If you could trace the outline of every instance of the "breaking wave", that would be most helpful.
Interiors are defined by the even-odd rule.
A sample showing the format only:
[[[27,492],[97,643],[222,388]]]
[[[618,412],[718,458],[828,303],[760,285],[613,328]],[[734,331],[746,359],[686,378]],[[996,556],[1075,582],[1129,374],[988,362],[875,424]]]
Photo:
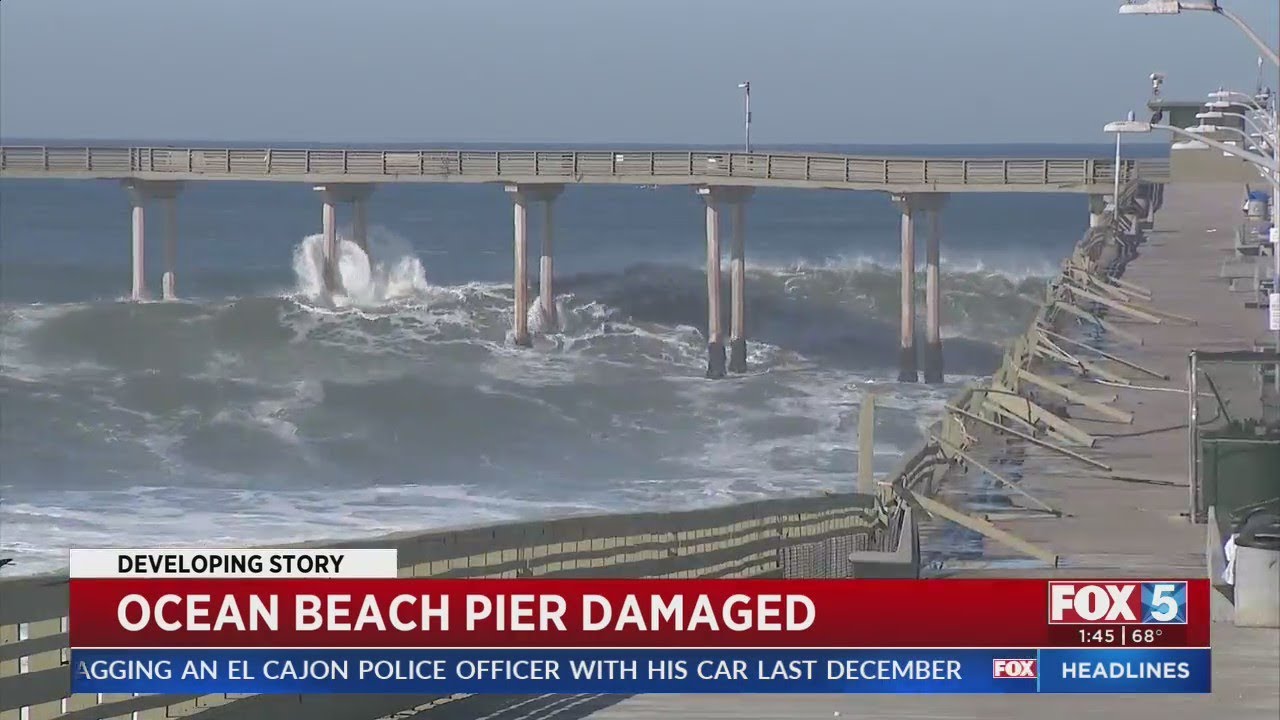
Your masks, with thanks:
[[[876,450],[887,466],[915,442],[951,388],[891,384],[897,358],[898,270],[857,259],[752,269],[748,274],[749,374],[723,383],[705,383],[705,278],[700,268],[658,263],[558,278],[556,327],[542,327],[539,309],[531,310],[534,348],[515,348],[510,341],[512,287],[500,284],[431,285],[428,268],[402,240],[374,235],[369,254],[345,239],[340,244],[341,293],[329,296],[321,280],[321,237],[305,237],[293,251],[295,287],[277,295],[149,304],[116,302],[5,306],[0,361],[0,448],[5,459],[0,511],[4,547],[19,556],[19,573],[58,567],[68,546],[264,542],[351,535],[544,514],[696,505],[845,486],[857,457],[853,413],[865,384],[886,384]],[[953,383],[995,367],[1003,341],[1024,327],[1044,289],[1038,272],[1008,273],[952,264],[944,277],[947,372]]]

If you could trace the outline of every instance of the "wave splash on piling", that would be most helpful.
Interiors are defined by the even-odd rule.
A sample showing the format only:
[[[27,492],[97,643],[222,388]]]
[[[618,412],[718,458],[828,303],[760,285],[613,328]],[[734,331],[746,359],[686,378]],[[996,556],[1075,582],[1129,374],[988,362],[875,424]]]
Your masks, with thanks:
[[[323,284],[324,239],[322,234],[309,235],[294,248],[292,263],[299,298],[312,302],[327,302],[338,308],[348,307],[374,309],[424,299],[429,291],[425,269],[408,242],[397,236],[375,231],[368,239],[369,253],[353,241],[338,234],[339,258],[338,266],[341,288],[338,293],[329,293]]]

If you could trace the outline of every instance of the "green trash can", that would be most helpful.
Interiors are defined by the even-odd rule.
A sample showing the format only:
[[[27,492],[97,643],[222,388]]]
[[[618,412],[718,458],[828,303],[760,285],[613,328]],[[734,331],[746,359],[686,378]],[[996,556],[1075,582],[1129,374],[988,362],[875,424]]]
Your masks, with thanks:
[[[1216,506],[1220,517],[1229,516],[1241,508],[1280,497],[1280,438],[1264,437],[1242,437],[1237,433],[1202,433],[1200,439],[1200,471],[1205,507]]]

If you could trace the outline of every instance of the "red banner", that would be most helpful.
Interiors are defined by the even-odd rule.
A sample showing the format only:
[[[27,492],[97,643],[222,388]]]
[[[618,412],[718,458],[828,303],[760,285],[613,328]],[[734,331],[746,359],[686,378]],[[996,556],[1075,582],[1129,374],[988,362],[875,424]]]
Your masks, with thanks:
[[[191,648],[214,647],[273,648],[699,647],[897,648],[1142,646],[1203,647],[1209,646],[1209,586],[1207,580],[700,580],[501,580],[349,579],[325,580],[74,579],[70,583],[70,637],[72,648]]]

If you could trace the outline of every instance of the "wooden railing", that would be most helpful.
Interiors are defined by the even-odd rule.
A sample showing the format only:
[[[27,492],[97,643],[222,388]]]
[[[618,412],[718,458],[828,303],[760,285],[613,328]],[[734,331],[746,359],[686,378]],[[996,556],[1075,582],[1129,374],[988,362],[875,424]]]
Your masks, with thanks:
[[[313,545],[333,548],[381,547],[397,549],[401,577],[619,577],[640,578],[829,577],[850,575],[849,554],[876,549],[885,528],[874,496],[834,493],[815,497],[768,500],[682,512],[620,514],[515,523],[423,533],[406,533],[371,539]],[[79,720],[132,716],[143,719],[180,717],[244,698],[239,695],[211,695],[196,697],[71,694],[68,641],[68,581],[65,574],[0,580],[0,720],[56,717],[72,711]]]
[[[887,189],[923,188],[961,190],[1035,189],[1080,190],[1113,183],[1115,162],[1107,159],[857,157],[841,155],[626,150],[546,151],[417,150],[0,146],[0,177],[72,177],[176,179],[236,179],[375,182],[382,181],[709,184]],[[1121,179],[1163,180],[1169,171],[1167,161],[1126,160],[1121,163]]]

